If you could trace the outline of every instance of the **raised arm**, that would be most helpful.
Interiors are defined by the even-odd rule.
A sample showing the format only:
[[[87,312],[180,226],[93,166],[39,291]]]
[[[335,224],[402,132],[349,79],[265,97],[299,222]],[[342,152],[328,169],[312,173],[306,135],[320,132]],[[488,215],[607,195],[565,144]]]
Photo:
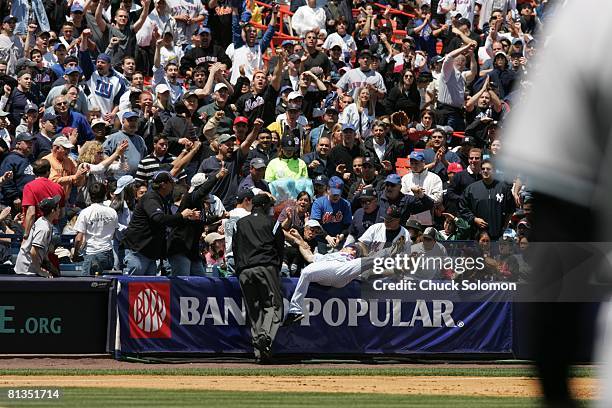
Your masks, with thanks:
[[[98,5],[95,12],[95,17],[96,23],[101,32],[103,33],[105,32],[107,28],[107,24],[103,17],[103,7],[104,2],[103,1],[99,1]]]
[[[245,140],[241,143],[240,148],[241,152],[244,157],[247,157],[251,146],[257,137],[264,123],[263,119],[259,118],[254,120],[253,128]]]
[[[131,29],[135,32],[139,31],[140,29],[143,25],[149,13],[150,1],[152,0],[141,0],[142,8],[143,8],[139,18],[133,25]]]
[[[287,54],[285,50],[282,50],[277,53],[279,59],[275,67],[273,72],[273,76],[270,85],[277,91],[279,91],[282,78],[283,67],[287,64],[287,60],[288,58]]]

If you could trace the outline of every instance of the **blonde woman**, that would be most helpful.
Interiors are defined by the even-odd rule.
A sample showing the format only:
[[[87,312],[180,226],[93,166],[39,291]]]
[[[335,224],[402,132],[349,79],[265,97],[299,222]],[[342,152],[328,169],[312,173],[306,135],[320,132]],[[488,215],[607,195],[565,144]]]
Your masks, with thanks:
[[[371,98],[370,89],[367,87],[361,87],[357,89],[355,101],[347,106],[340,115],[339,122],[343,124],[349,124],[353,125],[359,138],[363,141],[371,135],[371,127],[375,116],[373,99]]]
[[[96,141],[89,141],[83,144],[79,153],[79,163],[84,163],[88,166],[89,171],[86,183],[79,188],[77,199],[77,205],[82,208],[91,204],[88,192],[88,187],[95,182],[106,183],[107,178],[106,175],[109,170],[113,172],[127,167],[127,162],[118,161],[123,155],[129,146],[128,140],[124,140],[117,148],[113,154],[107,157],[104,156],[103,148],[101,143]]]

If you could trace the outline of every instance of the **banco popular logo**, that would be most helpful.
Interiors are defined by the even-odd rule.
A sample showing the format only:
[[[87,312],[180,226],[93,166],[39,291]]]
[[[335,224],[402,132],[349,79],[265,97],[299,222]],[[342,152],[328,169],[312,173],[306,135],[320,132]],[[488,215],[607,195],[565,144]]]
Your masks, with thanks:
[[[130,336],[133,338],[171,338],[170,291],[169,283],[149,283],[133,282],[129,284],[129,318]]]

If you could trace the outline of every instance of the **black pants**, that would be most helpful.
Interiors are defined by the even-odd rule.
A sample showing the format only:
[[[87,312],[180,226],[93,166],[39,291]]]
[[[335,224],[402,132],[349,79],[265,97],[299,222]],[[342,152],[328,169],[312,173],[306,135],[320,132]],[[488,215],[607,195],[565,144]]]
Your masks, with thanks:
[[[282,322],[283,318],[283,299],[280,284],[279,271],[274,266],[255,266],[255,267],[244,269],[240,272],[239,281],[245,302],[248,318],[251,326],[251,330],[253,341],[262,336],[267,336],[273,341]],[[259,351],[255,347],[255,356],[260,358]]]

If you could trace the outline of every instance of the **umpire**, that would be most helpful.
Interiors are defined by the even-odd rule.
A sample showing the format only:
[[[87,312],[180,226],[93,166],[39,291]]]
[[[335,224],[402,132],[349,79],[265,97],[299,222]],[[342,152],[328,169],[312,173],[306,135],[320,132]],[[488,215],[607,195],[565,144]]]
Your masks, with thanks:
[[[281,293],[279,273],[283,257],[284,237],[282,230],[268,214],[272,204],[271,198],[265,194],[259,194],[252,199],[252,213],[237,222],[232,244],[232,248],[235,259],[235,266],[246,305],[247,312],[251,325],[251,330],[255,356],[258,363],[265,364],[270,362],[272,344],[283,319],[283,298]]]

